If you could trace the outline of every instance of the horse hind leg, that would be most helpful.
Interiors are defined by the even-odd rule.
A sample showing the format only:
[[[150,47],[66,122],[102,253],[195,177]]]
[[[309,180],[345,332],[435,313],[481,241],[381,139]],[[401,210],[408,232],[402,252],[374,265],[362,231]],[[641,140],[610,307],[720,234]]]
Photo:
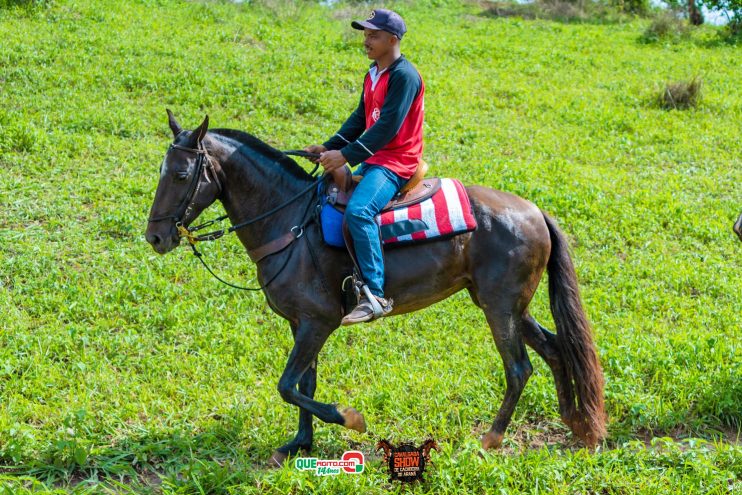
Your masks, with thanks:
[[[532,372],[532,368],[520,331],[518,323],[518,316],[500,309],[497,304],[484,306],[484,311],[494,339],[504,365],[507,386],[502,403],[490,430],[480,439],[483,450],[499,447],[503,440],[505,431],[509,424],[518,401],[527,382]]]
[[[560,414],[563,421],[570,429],[574,429],[573,422],[575,411],[575,397],[574,390],[557,344],[555,335],[537,322],[531,315],[526,313],[521,320],[522,335],[527,345],[536,351],[544,360],[552,371],[557,392]]]

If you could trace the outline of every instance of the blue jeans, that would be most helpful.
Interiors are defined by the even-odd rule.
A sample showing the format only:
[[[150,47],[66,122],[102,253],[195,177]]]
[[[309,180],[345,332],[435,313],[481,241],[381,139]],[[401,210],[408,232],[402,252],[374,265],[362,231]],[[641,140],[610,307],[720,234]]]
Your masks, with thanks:
[[[407,183],[409,179],[404,179],[385,167],[369,164],[363,162],[353,174],[364,176],[362,180],[357,185],[346,208],[345,215],[351,236],[354,242],[355,251],[361,275],[373,294],[380,297],[384,297],[384,264],[379,227],[373,219],[401,188]]]

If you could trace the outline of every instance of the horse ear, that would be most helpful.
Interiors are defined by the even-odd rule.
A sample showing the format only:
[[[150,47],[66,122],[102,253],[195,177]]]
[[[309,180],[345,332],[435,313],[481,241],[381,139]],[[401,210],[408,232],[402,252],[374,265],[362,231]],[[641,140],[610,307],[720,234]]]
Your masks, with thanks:
[[[198,131],[198,138],[199,142],[203,139],[206,134],[206,131],[210,130],[209,129],[209,117],[210,116],[206,115],[203,122],[201,122],[201,124],[196,131]]]
[[[166,111],[168,115],[168,119],[169,125],[174,136],[175,137],[183,130],[176,120],[173,114],[170,110],[166,108]]]
[[[194,148],[198,148],[199,144],[207,133],[209,120],[208,115],[206,115],[203,121],[199,127],[193,130],[190,134],[187,142],[190,147]]]

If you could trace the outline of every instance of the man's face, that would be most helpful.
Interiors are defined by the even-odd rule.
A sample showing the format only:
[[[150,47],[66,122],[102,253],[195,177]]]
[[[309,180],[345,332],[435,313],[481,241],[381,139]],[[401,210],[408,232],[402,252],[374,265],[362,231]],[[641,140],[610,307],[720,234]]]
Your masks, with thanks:
[[[392,50],[396,43],[396,36],[388,32],[380,30],[374,30],[366,28],[364,31],[364,48],[369,59],[377,60],[385,56]]]

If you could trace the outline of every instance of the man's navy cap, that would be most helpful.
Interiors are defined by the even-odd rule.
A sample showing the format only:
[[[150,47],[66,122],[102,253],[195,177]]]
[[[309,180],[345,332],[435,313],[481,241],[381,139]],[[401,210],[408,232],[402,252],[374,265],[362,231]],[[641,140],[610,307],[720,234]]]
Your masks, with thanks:
[[[365,28],[376,30],[383,30],[392,33],[401,39],[407,30],[405,23],[399,14],[393,11],[386,9],[375,9],[365,21],[352,21],[351,26],[356,29],[361,30]]]

